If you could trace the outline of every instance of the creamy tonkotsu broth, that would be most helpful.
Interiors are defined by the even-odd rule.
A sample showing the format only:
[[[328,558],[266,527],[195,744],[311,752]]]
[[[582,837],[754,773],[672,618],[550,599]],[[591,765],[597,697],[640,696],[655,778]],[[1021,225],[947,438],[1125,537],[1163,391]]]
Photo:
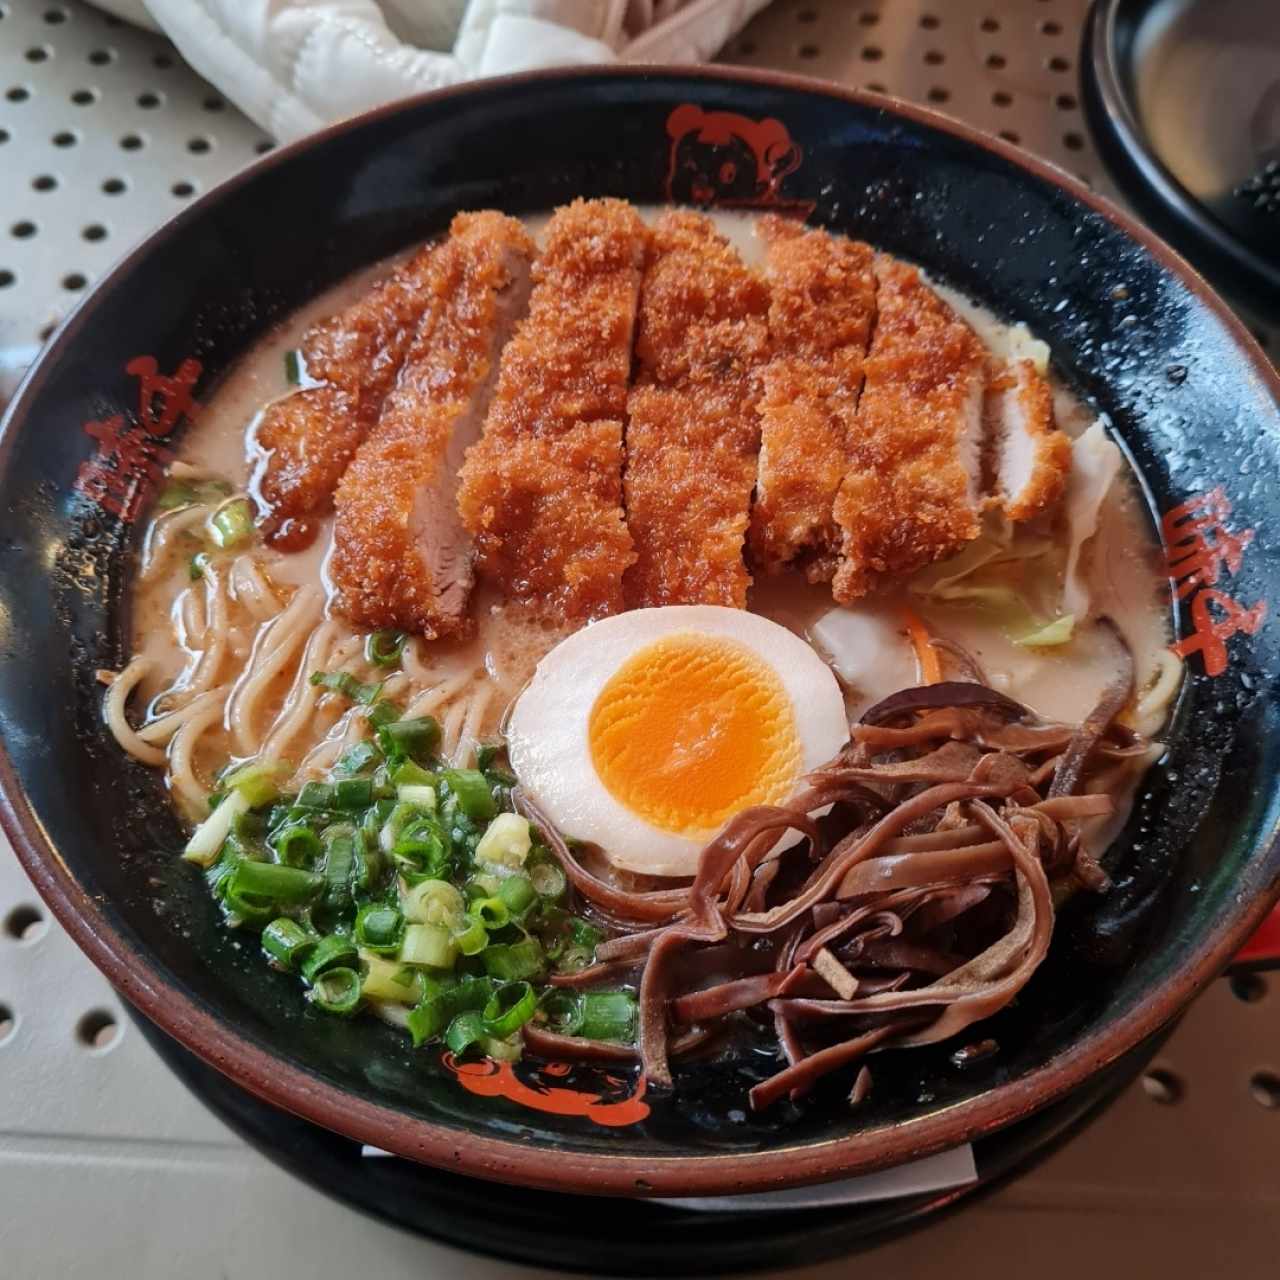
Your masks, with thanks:
[[[687,901],[702,846],[712,852],[723,815],[647,863],[645,828],[599,791],[600,745],[613,731],[624,768],[629,728],[597,723],[605,697],[664,636],[678,646],[683,628],[622,612],[560,648],[580,628],[479,581],[471,598],[472,636],[441,641],[354,626],[334,605],[332,515],[305,550],[277,550],[245,528],[219,548],[217,522],[256,501],[257,433],[265,407],[309,384],[295,357],[309,328],[361,296],[406,255],[357,275],[292,314],[229,373],[184,441],[145,539],[132,590],[132,660],[119,675],[107,674],[106,718],[127,752],[162,770],[175,801],[230,922],[261,928],[271,962],[304,974],[312,998],[336,1013],[366,1006],[425,1040],[512,1058],[520,1051],[516,1014],[485,1003],[486,1030],[466,1039],[456,1027],[476,1010],[456,992],[483,977],[486,1000],[525,1000],[515,988],[539,980],[519,949],[536,942],[545,972],[621,974],[613,1006],[586,983],[586,1023],[523,1008],[525,1046],[554,1057],[573,1036],[630,1042],[654,1081],[735,1003],[686,994],[684,1006],[651,1003],[625,966],[645,963],[626,935],[703,909]],[[1156,541],[1135,478],[1094,414],[1054,375],[1044,343],[944,286],[929,282],[997,358],[1029,360],[1050,385],[1056,423],[1071,441],[1072,469],[1061,501],[1019,525],[988,509],[979,536],[959,551],[838,606],[829,581],[808,582],[801,571],[755,572],[746,608],[803,640],[814,671],[730,616],[707,622],[765,693],[733,706],[736,667],[708,670],[707,740],[717,736],[716,716],[762,714],[762,732],[795,732],[801,745],[777,767],[805,773],[837,757],[853,774],[823,774],[804,811],[872,791],[863,832],[915,793],[874,770],[921,766],[920,788],[960,772],[1022,779],[1005,787],[1002,816],[957,807],[905,817],[885,838],[883,890],[852,863],[813,914],[818,930],[836,902],[878,894],[906,931],[897,953],[880,940],[784,943],[777,953],[778,985],[811,1001],[868,999],[905,1043],[940,1038],[1001,1007],[1042,959],[1052,919],[1048,885],[1019,850],[1038,808],[1053,896],[1106,883],[1096,859],[1120,828],[1179,686]],[[738,812],[759,839],[745,843],[754,872],[719,903],[774,962],[772,918],[792,920],[760,872],[817,829],[801,812],[786,839],[749,826],[754,806],[787,805],[798,795],[796,779],[751,793]],[[967,682],[984,690],[971,711],[945,712],[925,696],[913,713],[958,717],[938,760],[907,718],[871,720],[862,739],[843,745],[862,714],[892,694],[937,682]],[[981,950],[994,920],[1017,942],[1017,966],[976,968],[969,985],[938,997],[949,1011],[926,1033],[911,994]],[[400,853],[401,827],[421,828],[414,858],[430,845],[435,822],[455,822],[456,861],[419,866]],[[769,1105],[807,1060],[808,1024],[777,1019],[788,1066],[753,1104]],[[753,214],[709,215],[749,266],[763,261]],[[246,863],[280,867],[283,897],[272,900],[269,875],[229,900],[226,886]],[[638,719],[634,729],[657,771],[699,743],[654,744]],[[395,754],[379,706],[429,745]],[[513,780],[489,771],[519,701],[511,727]],[[938,858],[954,848],[958,870],[903,869],[909,857]],[[446,1022],[431,983],[446,969],[454,973]],[[481,967],[479,902],[490,904],[488,968]],[[612,667],[595,672],[591,635],[605,637]],[[553,943],[529,922],[543,909],[559,921]],[[1096,706],[1109,708],[1092,739],[1077,727]],[[945,922],[969,910],[980,924],[952,937]],[[286,855],[280,831],[316,827]],[[638,805],[663,803],[664,773]],[[534,238],[544,237],[549,215],[524,220]],[[516,909],[526,873],[538,896]],[[369,860],[345,867],[352,838]],[[404,942],[376,941],[393,919]],[[865,1048],[891,1042],[872,1027]],[[335,858],[346,881],[334,900]],[[565,785],[539,791],[551,771]]]

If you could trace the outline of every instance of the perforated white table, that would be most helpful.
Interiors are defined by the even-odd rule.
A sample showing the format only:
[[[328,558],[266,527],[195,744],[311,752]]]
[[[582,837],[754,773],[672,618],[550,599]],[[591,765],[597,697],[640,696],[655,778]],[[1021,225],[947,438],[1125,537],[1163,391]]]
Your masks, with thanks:
[[[0,841],[0,1276],[5,1280],[213,1280],[225,1277],[513,1277],[539,1274],[454,1251],[359,1217],[282,1173],[224,1129],[168,1072],[127,1019],[108,985],[49,918],[6,846]],[[1280,1270],[1280,981],[1219,982],[1193,1009],[1148,1073],[1096,1124],[1026,1177],[959,1214],[857,1259],[788,1273],[809,1280],[847,1275],[855,1266],[893,1277],[1035,1274],[1038,1280],[1095,1276],[1264,1278]],[[0,402],[76,298],[121,252],[194,195],[246,163],[271,143],[183,65],[167,41],[121,25],[80,3],[0,0]],[[1107,190],[1079,113],[1075,67],[1084,0],[777,0],[725,53],[726,60],[805,71],[925,101],[1020,142]]]

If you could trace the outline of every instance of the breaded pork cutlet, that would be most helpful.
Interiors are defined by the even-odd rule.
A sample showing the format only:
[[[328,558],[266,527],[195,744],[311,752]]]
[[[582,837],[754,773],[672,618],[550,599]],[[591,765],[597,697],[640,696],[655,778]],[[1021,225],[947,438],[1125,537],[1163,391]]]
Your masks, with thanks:
[[[457,215],[447,238],[431,256],[422,286],[429,300],[394,387],[384,401],[379,419],[340,481],[335,496],[334,545],[329,567],[338,609],[359,626],[409,630],[433,637],[458,634],[469,627],[468,601],[473,580],[472,544],[456,513],[457,474],[466,447],[477,439],[496,379],[500,351],[527,304],[533,243],[519,222],[492,211]]]
[[[629,398],[624,486],[628,524],[638,556],[625,581],[628,608],[699,602],[744,608],[750,579],[742,557],[761,437],[757,412],[761,370],[768,356],[768,289],[705,216],[680,211],[666,213],[657,221],[641,295],[636,348],[638,374]]]
[[[998,373],[987,393],[988,430],[996,452],[996,486],[1000,502],[1009,519],[1020,522],[1032,519],[1055,505],[1063,494],[1070,471],[1072,453],[1071,442],[1055,425],[1051,388],[1029,359],[1009,362]]]
[[[342,311],[309,329],[302,340],[302,353],[308,379],[318,383],[272,403],[264,413],[254,436],[260,456],[254,479],[264,533],[270,544],[296,550],[314,539],[318,517],[328,512],[336,485],[359,446],[377,420],[430,296],[427,283],[434,246],[425,246]]]
[[[478,570],[509,598],[537,602],[548,614],[569,621],[583,621],[622,609],[622,575],[635,557],[622,509],[622,437],[637,299],[648,231],[636,211],[623,200],[577,201],[556,211],[546,227],[543,250],[533,265],[534,287],[527,315],[502,353],[498,382],[480,440],[467,451],[457,501],[462,524],[476,540]]]
[[[832,593],[842,604],[858,599],[888,576],[898,578],[956,551],[979,534],[983,401],[987,375],[987,352],[977,336],[921,278],[917,269],[885,255],[876,255],[877,318],[851,443],[851,462],[836,499],[835,516],[844,536]]]
[[[766,274],[770,288],[769,327],[772,355],[763,372],[759,408],[761,443],[749,540],[754,564],[773,573],[794,562],[814,581],[831,579],[842,537],[833,514],[834,500],[849,463],[849,447],[875,311],[874,253],[869,246],[770,215],[760,219],[755,229],[766,245]]]

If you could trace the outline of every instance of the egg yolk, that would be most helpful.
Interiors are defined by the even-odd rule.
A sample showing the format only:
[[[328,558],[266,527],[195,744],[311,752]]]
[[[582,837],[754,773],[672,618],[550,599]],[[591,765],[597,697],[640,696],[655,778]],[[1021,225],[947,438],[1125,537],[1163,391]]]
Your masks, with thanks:
[[[589,721],[589,741],[593,765],[602,784],[617,801],[656,828],[677,833],[704,834],[715,830],[742,808],[784,800],[793,790],[802,757],[791,699],[774,670],[750,649],[725,637],[676,633],[635,652],[604,685],[593,706]]]

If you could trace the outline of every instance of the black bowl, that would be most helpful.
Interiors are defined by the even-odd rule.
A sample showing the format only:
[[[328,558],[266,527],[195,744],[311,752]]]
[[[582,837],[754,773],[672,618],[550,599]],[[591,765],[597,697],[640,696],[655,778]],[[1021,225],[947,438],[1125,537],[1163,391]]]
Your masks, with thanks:
[[[1276,475],[1280,469],[1280,385],[1256,346],[1195,273],[1148,233],[1057,171],[929,112],[799,79],[735,73],[616,70],[539,74],[480,84],[377,111],[270,156],[183,211],[108,275],[64,326],[15,398],[0,443],[0,713],[3,820],[34,882],[74,937],[131,1001],[185,1045],[261,1097],[339,1132],[441,1167],[552,1189],[594,1193],[686,1195],[759,1190],[878,1168],[991,1132],[1078,1088],[1169,1020],[1227,961],[1280,891],[1276,774],[1280,648],[1262,613],[1280,586]],[[689,1073],[672,1095],[638,1097],[634,1080],[585,1076],[536,1080],[525,1095],[588,1114],[562,1114],[463,1089],[430,1052],[411,1053],[397,1033],[369,1019],[341,1024],[305,1008],[292,985],[220,928],[202,882],[174,860],[182,837],[154,774],[124,759],[102,725],[94,670],[124,659],[128,578],[143,506],[160,458],[213,385],[277,318],[353,270],[441,229],[458,208],[542,209],[578,195],[615,195],[648,202],[704,196],[723,204],[790,209],[908,257],[1049,341],[1060,373],[1109,417],[1174,541],[1200,536],[1209,549],[1177,612],[1191,673],[1176,711],[1166,764],[1153,772],[1111,860],[1115,890],[1064,910],[1049,962],[992,1028],[1001,1052],[960,1069],[943,1046],[884,1059],[870,1103],[854,1113],[834,1100],[744,1114],[744,1085],[773,1064],[750,1057]],[[1253,534],[1239,557],[1211,553],[1224,531]]]

